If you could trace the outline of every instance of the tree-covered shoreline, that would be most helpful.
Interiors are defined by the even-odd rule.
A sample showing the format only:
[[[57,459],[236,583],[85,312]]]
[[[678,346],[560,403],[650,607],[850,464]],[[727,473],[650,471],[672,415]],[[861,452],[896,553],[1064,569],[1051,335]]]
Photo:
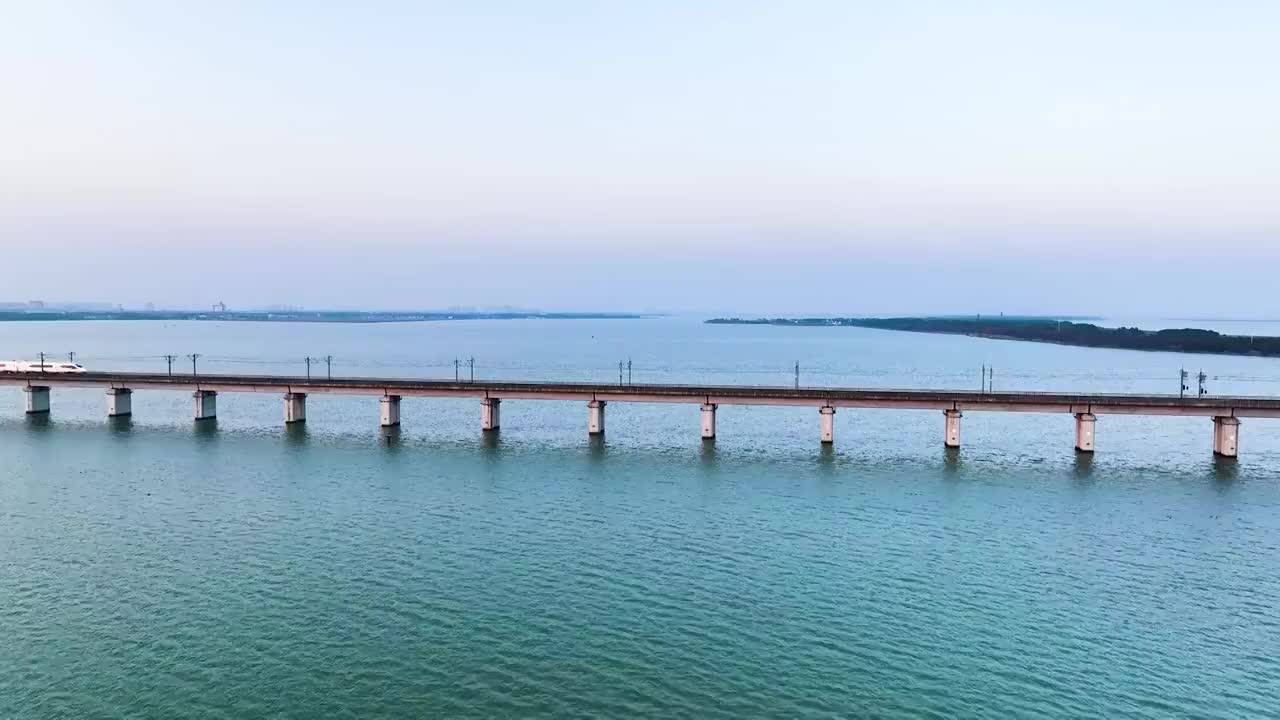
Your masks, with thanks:
[[[994,339],[1046,342],[1075,346],[1154,351],[1280,357],[1280,337],[1227,335],[1210,330],[1190,328],[1149,330],[1133,327],[1106,328],[1090,323],[1054,318],[960,317],[901,317],[895,318],[763,318],[756,319],[720,318],[708,320],[708,324],[741,324],[810,327],[853,327],[916,332],[966,335]]]

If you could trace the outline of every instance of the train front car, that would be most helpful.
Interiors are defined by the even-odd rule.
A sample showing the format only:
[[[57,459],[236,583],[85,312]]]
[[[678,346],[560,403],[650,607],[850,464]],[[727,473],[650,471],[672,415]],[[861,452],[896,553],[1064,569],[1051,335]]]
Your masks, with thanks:
[[[49,374],[78,374],[85,373],[86,369],[78,363],[64,362],[57,362],[49,360],[42,361],[0,361],[0,372],[44,373]]]

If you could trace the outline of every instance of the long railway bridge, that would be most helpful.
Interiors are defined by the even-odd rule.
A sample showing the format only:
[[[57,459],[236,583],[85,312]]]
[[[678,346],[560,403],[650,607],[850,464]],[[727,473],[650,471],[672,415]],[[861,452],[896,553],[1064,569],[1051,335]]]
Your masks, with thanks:
[[[215,418],[218,393],[270,393],[282,395],[284,423],[305,422],[308,395],[363,395],[379,398],[381,426],[399,426],[402,397],[478,398],[482,431],[496,431],[500,426],[500,407],[505,400],[577,400],[586,403],[588,434],[604,434],[606,405],[613,402],[694,403],[701,405],[701,437],[708,439],[716,436],[716,411],[722,405],[807,406],[817,408],[821,443],[834,442],[834,415],[839,408],[923,409],[941,411],[944,444],[948,447],[960,446],[961,417],[967,412],[1071,413],[1075,418],[1075,448],[1081,452],[1094,452],[1096,420],[1099,414],[1200,416],[1212,419],[1214,454],[1227,457],[1237,457],[1240,418],[1280,418],[1280,397],[1189,397],[1154,395],[1039,392],[993,392],[816,387],[480,381],[384,378],[317,378],[257,375],[158,374],[125,372],[97,372],[74,374],[30,372],[0,374],[0,385],[20,386],[26,392],[26,411],[30,414],[49,413],[53,388],[104,388],[108,416],[131,415],[132,392],[151,390],[192,392],[194,420],[201,421]]]

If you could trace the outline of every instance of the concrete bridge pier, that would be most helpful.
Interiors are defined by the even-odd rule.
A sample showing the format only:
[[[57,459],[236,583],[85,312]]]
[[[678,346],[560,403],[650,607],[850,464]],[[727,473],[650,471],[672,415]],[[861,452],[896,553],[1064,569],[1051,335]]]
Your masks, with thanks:
[[[1076,427],[1076,433],[1075,448],[1077,452],[1090,453],[1094,452],[1095,446],[1095,438],[1096,416],[1091,413],[1075,413]]]
[[[834,441],[834,422],[835,408],[831,406],[822,406],[820,409],[820,430],[821,442],[824,444],[832,444]]]
[[[50,412],[50,388],[46,386],[26,386],[24,390],[26,397],[26,414],[40,414]]]
[[[216,418],[216,403],[217,393],[214,391],[197,391],[193,393],[194,409],[194,419],[197,421]]]
[[[481,418],[483,431],[495,431],[499,429],[500,425],[500,399],[496,398],[485,398],[481,400]]]
[[[107,409],[108,417],[118,417],[131,415],[131,400],[132,390],[124,388],[110,388],[106,390],[107,400]]]
[[[960,434],[962,413],[959,409],[944,410],[945,425],[944,436],[944,446],[950,448],[960,448]]]
[[[701,437],[704,439],[713,439],[716,435],[716,415],[717,405],[712,403],[705,403],[701,405]]]
[[[400,425],[401,405],[401,396],[395,395],[388,395],[380,398],[380,425],[385,428],[390,427],[396,427]]]
[[[1213,418],[1214,426],[1214,454],[1222,457],[1235,458],[1238,454],[1238,438],[1240,422],[1238,418],[1221,416]]]
[[[588,403],[588,432],[590,436],[594,436],[603,435],[605,431],[605,413],[606,401],[600,400],[593,400]]]
[[[306,418],[306,394],[289,392],[284,395],[284,419],[286,424],[291,424],[305,422]]]

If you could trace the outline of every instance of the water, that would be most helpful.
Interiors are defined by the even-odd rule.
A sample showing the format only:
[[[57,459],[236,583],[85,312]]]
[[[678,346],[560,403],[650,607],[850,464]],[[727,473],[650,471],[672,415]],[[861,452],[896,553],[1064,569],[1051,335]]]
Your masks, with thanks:
[[[49,421],[22,418],[20,392],[0,390],[0,717],[990,717],[1268,717],[1280,690],[1280,421],[1245,420],[1239,462],[1214,462],[1208,420],[1101,416],[1096,458],[1073,454],[1070,416],[968,413],[960,452],[944,452],[938,412],[840,411],[834,449],[819,449],[815,410],[722,407],[715,444],[697,439],[697,406],[610,404],[607,441],[588,441],[582,403],[506,402],[499,438],[481,438],[476,402],[406,398],[398,441],[384,443],[372,399],[311,397],[306,428],[283,428],[278,396],[222,395],[216,428],[193,429],[186,394],[138,392],[132,421],[108,423],[101,391],[55,390]],[[1213,391],[1280,395],[1280,363],[1259,359],[1150,354],[848,329],[704,326],[684,320],[573,323],[505,322],[383,326],[87,323],[0,325],[0,356],[72,350],[91,367],[154,369],[161,353],[203,352],[212,371],[303,372],[298,356],[334,354],[343,373],[453,376],[452,358],[475,354],[481,376],[616,380],[618,359],[632,358],[635,379],[789,384],[799,358],[803,383],[917,387],[974,387],[982,363],[997,366],[997,388],[1170,391],[1179,367],[1206,368]]]

